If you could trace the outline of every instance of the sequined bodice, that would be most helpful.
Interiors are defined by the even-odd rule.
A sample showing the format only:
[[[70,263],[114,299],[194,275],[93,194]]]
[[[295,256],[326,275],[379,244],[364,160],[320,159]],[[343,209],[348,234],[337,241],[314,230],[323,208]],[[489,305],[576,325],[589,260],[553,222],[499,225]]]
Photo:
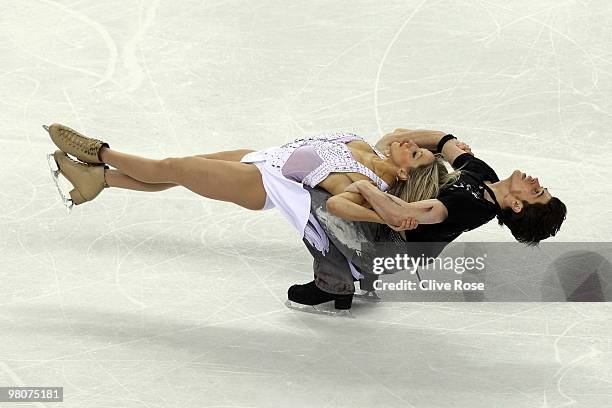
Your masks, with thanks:
[[[266,151],[266,157],[272,166],[281,169],[287,164],[291,163],[292,155],[299,148],[305,146],[309,147],[308,151],[310,155],[316,154],[317,160],[308,160],[312,163],[316,163],[308,171],[300,175],[301,182],[313,188],[321,182],[332,172],[350,172],[359,173],[369,178],[376,183],[380,190],[385,191],[389,188],[386,182],[379,177],[371,170],[356,160],[346,143],[353,141],[366,141],[356,134],[345,132],[334,132],[332,133],[324,133],[314,136],[295,140],[284,145],[279,148]],[[382,158],[386,158],[383,154],[372,147],[375,153]],[[294,174],[300,174],[297,170]]]

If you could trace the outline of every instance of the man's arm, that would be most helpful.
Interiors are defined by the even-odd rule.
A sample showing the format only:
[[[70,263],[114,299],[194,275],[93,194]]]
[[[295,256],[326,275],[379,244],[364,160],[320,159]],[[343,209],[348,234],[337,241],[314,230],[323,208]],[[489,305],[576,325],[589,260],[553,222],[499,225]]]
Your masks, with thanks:
[[[452,139],[447,141],[442,148],[442,155],[445,160],[452,165],[457,157],[467,152],[473,155],[469,146],[465,145],[464,143],[460,142],[456,139]],[[462,148],[458,146],[467,146],[467,148]]]
[[[420,224],[434,224],[442,222],[448,217],[448,211],[442,202],[436,199],[423,200],[418,202],[408,203],[381,191],[369,182],[365,181],[357,181],[347,188],[347,191],[360,193],[370,204],[376,212],[387,224],[394,225],[400,225],[408,218],[414,218]]]

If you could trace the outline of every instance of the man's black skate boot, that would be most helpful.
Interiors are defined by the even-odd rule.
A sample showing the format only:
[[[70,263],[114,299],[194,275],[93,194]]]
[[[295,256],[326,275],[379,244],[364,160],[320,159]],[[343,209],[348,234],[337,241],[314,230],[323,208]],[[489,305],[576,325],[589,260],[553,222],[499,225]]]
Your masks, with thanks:
[[[292,285],[288,290],[288,300],[303,305],[313,306],[332,301],[333,299],[335,309],[340,310],[347,310],[351,308],[353,294],[334,294],[321,290],[316,286],[314,281],[308,282],[310,283],[299,285]]]

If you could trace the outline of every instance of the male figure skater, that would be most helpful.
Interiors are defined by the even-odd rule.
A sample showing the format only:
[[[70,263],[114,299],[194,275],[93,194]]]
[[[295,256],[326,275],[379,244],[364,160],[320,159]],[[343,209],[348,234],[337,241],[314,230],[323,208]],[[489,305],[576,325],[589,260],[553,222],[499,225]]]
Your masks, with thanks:
[[[440,131],[399,129],[392,133],[384,136],[376,145],[396,141],[400,142],[411,140],[421,147],[440,153],[453,168],[461,170],[461,175],[455,183],[441,190],[437,198],[413,203],[407,203],[377,189],[367,181],[359,181],[348,187],[347,191],[362,195],[379,215],[390,225],[401,226],[395,231],[386,225],[345,220],[329,214],[326,203],[330,195],[320,189],[309,189],[311,196],[311,212],[325,231],[329,239],[329,251],[324,255],[305,239],[305,243],[313,257],[314,280],[306,284],[291,286],[288,291],[288,300],[303,305],[316,305],[333,300],[337,309],[350,309],[354,288],[353,281],[361,276],[368,278],[369,261],[376,254],[364,254],[362,244],[381,242],[405,243],[410,242],[439,242],[439,246],[431,249],[431,256],[437,256],[446,244],[456,239],[460,234],[474,229],[497,217],[499,224],[508,227],[516,240],[527,245],[536,245],[542,240],[555,235],[566,217],[566,206],[539,183],[538,179],[516,170],[506,179],[500,180],[494,170],[485,162],[457,146],[459,142],[454,136]],[[411,219],[419,222],[416,228],[405,231],[405,239],[397,230],[405,229]]]

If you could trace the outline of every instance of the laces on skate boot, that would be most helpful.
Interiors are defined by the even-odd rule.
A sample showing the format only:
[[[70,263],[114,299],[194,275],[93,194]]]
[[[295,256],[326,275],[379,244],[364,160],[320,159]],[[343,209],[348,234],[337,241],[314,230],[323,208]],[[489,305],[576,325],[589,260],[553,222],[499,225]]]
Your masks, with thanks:
[[[74,205],[74,203],[69,195],[65,195],[60,186],[59,180],[59,176],[60,172],[59,166],[55,160],[53,153],[48,153],[47,158],[48,164],[51,171],[52,177],[63,203],[67,209],[67,214],[71,214],[70,213]]]
[[[290,299],[285,302],[285,306],[291,309],[307,313],[323,315],[336,317],[355,318],[351,313],[350,309],[334,309],[334,301],[327,302],[312,306],[313,305],[306,305],[291,301]]]

